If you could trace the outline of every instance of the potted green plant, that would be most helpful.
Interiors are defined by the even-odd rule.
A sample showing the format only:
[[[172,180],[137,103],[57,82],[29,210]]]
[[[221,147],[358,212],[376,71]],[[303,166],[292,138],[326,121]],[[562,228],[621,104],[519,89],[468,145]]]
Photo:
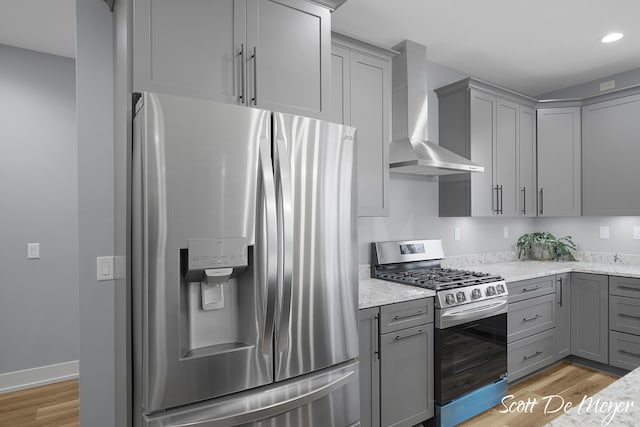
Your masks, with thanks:
[[[576,245],[572,240],[571,236],[557,238],[549,232],[535,232],[522,235],[518,240],[516,244],[518,252],[519,259],[553,260],[576,261],[571,251],[576,249]]]

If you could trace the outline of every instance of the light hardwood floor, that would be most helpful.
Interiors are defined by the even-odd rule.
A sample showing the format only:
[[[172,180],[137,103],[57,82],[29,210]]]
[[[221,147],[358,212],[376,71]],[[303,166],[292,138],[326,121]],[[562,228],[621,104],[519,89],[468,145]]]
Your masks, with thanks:
[[[561,362],[532,377],[509,387],[508,395],[514,395],[514,399],[504,402],[508,405],[521,401],[520,408],[513,406],[514,412],[508,413],[500,413],[506,409],[503,405],[499,405],[459,425],[465,427],[539,427],[544,425],[562,414],[563,410],[553,411],[559,408],[562,403],[570,402],[575,405],[582,401],[585,395],[591,396],[618,379],[617,376],[568,362]],[[535,406],[531,403],[527,406],[526,402],[534,402],[534,398],[538,402]],[[545,415],[545,406],[548,402],[547,410]]]
[[[79,392],[77,380],[70,380],[14,392],[0,394],[0,427],[79,427]]]

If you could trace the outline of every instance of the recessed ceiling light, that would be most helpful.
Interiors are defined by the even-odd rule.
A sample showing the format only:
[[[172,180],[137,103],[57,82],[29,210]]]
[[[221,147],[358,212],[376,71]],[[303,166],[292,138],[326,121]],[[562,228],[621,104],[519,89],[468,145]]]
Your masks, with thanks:
[[[604,43],[610,43],[619,40],[623,37],[623,34],[621,33],[610,33],[602,38],[601,41]]]

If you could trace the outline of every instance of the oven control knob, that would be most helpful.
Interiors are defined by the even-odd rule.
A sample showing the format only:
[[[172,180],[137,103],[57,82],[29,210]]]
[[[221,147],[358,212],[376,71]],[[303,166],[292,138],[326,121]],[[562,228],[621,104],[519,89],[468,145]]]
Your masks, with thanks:
[[[505,290],[504,285],[500,284],[498,284],[496,288],[497,288],[497,293],[502,294],[500,293],[505,293]]]
[[[496,288],[493,286],[488,286],[486,290],[486,295],[488,296],[492,296],[496,295]]]
[[[456,294],[457,301],[460,303],[465,302],[466,300],[466,296],[464,292],[462,291],[458,291]]]
[[[448,305],[455,304],[456,300],[454,294],[450,293],[451,294],[447,294],[445,300]]]
[[[471,295],[471,299],[476,299],[481,298],[482,295],[480,290],[476,288],[477,289],[473,289]]]

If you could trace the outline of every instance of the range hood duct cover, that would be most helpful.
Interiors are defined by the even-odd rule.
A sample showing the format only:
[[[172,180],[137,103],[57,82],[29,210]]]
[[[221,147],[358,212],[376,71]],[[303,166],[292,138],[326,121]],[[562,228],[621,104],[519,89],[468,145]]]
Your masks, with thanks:
[[[411,41],[405,40],[393,48],[401,53],[392,59],[392,77],[393,81],[392,96],[393,117],[392,121],[393,139],[390,145],[390,172],[433,176],[474,172],[484,172],[484,167],[474,163],[468,159],[444,148],[428,140],[428,95],[427,80],[426,47]]]

